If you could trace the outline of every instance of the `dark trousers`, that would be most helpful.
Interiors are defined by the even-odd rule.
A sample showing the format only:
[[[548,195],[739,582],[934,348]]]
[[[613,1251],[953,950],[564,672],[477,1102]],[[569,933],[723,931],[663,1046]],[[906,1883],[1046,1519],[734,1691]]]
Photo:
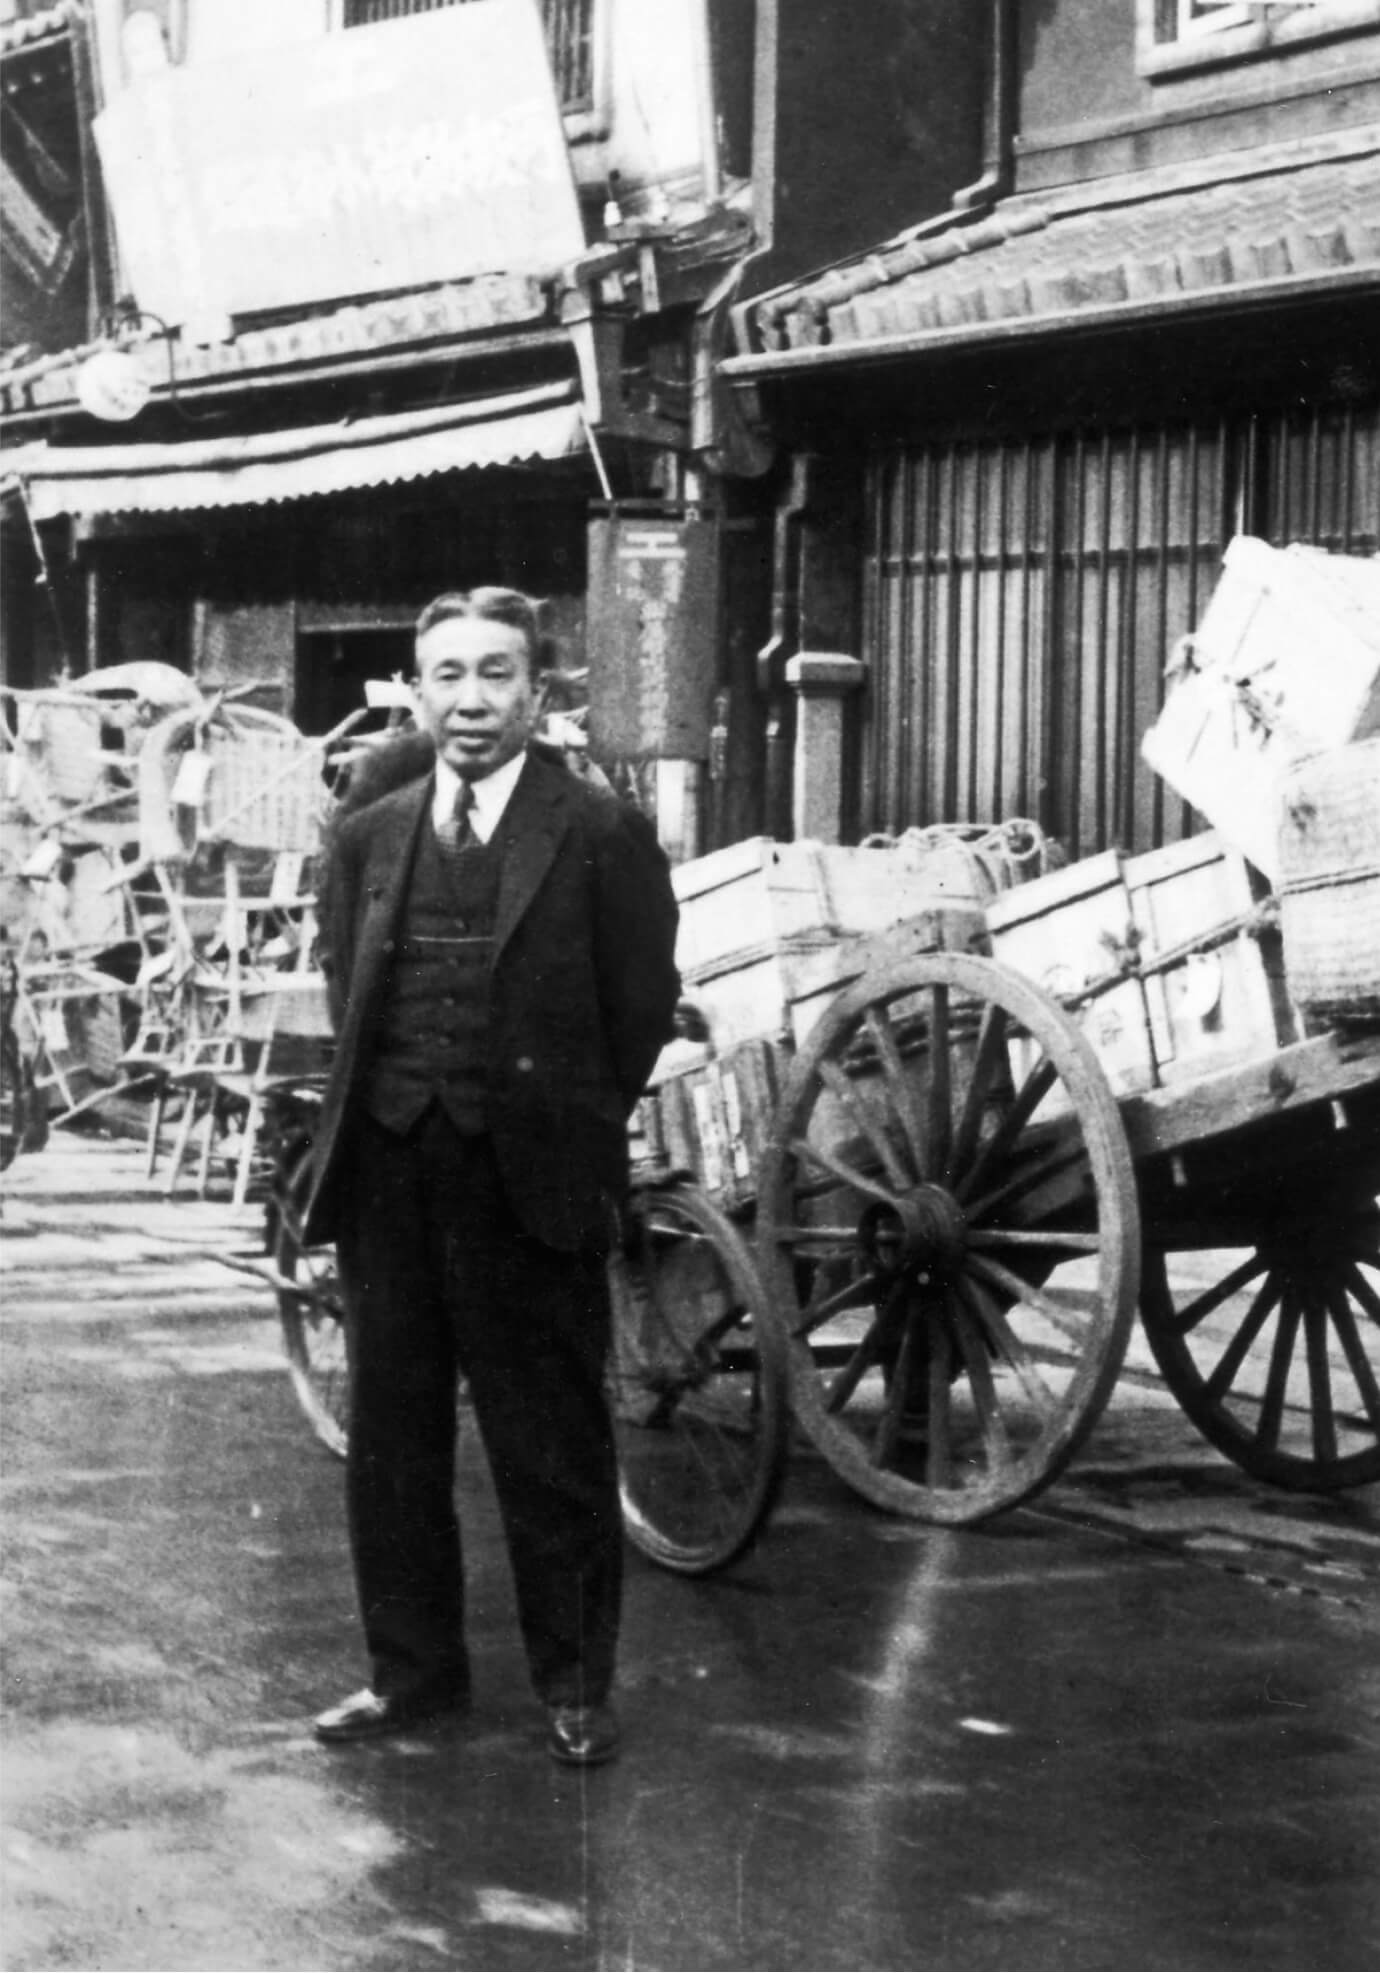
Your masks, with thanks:
[[[400,1137],[367,1118],[358,1129],[339,1250],[349,1309],[352,1391],[347,1493],[350,1538],[374,1689],[384,1696],[464,1689],[467,1685],[461,1536],[454,1498],[457,1375],[464,1373],[502,1513],[531,1677],[548,1704],[599,1703],[612,1680],[621,1595],[622,1537],[613,1434],[603,1382],[611,1323],[603,1259],[595,1254],[560,1254],[524,1233],[507,1203],[488,1139],[462,1137],[435,1104],[411,1131]]]

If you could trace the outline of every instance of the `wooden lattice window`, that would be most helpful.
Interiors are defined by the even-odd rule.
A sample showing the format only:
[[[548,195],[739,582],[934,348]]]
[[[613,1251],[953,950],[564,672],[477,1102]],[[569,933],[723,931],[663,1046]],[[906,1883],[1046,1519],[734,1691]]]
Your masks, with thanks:
[[[863,640],[870,687],[863,710],[859,833],[1029,815],[1080,856],[1117,844],[1136,851],[1178,838],[1192,827],[1191,814],[1145,766],[1139,743],[1162,703],[1165,669],[1178,637],[1195,624],[1220,572],[1224,546],[1235,532],[1366,556],[1380,548],[1380,409],[1370,403],[1127,430],[957,442],[883,452],[871,464]]]
[[[558,96],[564,111],[591,111],[594,107],[594,0],[541,0],[547,41],[557,85]]]
[[[594,13],[596,0],[540,0],[548,47],[561,108],[567,113],[592,111],[594,104]],[[444,6],[469,4],[469,0],[344,0],[343,25],[348,29],[433,11]]]

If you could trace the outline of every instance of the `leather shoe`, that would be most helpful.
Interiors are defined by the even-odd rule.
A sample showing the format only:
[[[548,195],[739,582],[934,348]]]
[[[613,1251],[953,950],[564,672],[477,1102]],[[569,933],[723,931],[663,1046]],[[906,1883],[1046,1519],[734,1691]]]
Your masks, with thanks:
[[[616,1717],[607,1705],[582,1706],[555,1705],[548,1708],[547,1749],[552,1759],[564,1765],[586,1767],[602,1764],[613,1759],[618,1751],[620,1734]]]
[[[379,1695],[370,1688],[364,1688],[315,1718],[314,1731],[317,1738],[327,1743],[345,1743],[395,1734],[439,1717],[465,1710],[468,1697],[462,1692],[445,1691],[389,1697]]]

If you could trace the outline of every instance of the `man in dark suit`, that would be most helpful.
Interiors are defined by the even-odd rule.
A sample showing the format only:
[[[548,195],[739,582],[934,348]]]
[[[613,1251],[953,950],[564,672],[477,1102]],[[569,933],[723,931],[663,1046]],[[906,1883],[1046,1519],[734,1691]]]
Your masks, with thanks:
[[[589,1765],[616,1752],[617,1728],[609,1704],[619,1613],[622,1547],[612,1429],[602,1380],[611,1324],[604,1268],[611,1202],[626,1182],[626,1120],[671,1026],[679,986],[673,957],[676,911],[665,857],[641,815],[530,748],[539,648],[534,606],[516,591],[484,589],[438,598],[418,620],[417,715],[435,744],[435,768],[344,819],[333,837],[323,903],[321,943],[338,1043],[318,1129],[309,1234],[336,1241],[347,1295],[352,1384],[346,1504],[372,1684],[317,1719],[319,1738],[351,1742],[462,1708],[468,1701],[460,1532],[453,1499],[457,1375],[465,1376],[502,1512],[531,1677],[548,1713],[548,1751],[566,1763]]]

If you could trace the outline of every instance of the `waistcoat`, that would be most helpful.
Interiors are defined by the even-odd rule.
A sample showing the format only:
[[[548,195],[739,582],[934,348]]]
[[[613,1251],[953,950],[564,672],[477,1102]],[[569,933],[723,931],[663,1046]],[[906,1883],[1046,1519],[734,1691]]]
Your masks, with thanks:
[[[371,1116],[399,1134],[411,1128],[433,1101],[440,1101],[458,1130],[469,1136],[484,1132],[490,965],[502,859],[498,840],[446,851],[428,820],[420,831],[365,1098]]]

